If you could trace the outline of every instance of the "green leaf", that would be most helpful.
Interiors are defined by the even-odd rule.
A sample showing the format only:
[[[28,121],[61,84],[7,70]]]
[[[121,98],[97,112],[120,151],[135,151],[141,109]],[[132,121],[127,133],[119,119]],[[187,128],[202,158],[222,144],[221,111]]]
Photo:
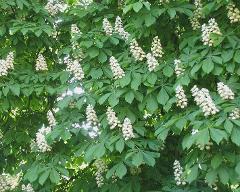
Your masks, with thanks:
[[[198,165],[195,165],[191,168],[190,168],[189,172],[188,170],[187,181],[190,183],[195,180],[197,179],[198,173]]]
[[[136,166],[136,167],[140,166],[143,162],[143,154],[140,150],[139,152],[134,155],[133,154],[132,160],[132,164]]]
[[[101,158],[105,153],[106,151],[106,147],[105,149],[104,143],[99,143],[98,145],[97,143],[95,150],[96,150],[94,154],[97,158]]]
[[[139,85],[140,86],[142,78],[142,75],[138,73],[132,73],[132,74],[131,88],[134,90],[138,90]]]
[[[167,10],[168,13],[171,19],[173,19],[176,15],[176,10],[173,8],[171,8]]]
[[[205,73],[209,74],[214,68],[214,64],[211,59],[207,58],[209,59],[204,59],[206,60],[202,61],[202,68]]]
[[[148,27],[155,23],[156,22],[156,18],[150,14],[149,14],[144,17],[145,19],[145,23],[147,27]]]
[[[165,68],[164,66],[163,73],[164,75],[168,77],[171,77],[172,76],[174,71],[172,67],[168,66],[166,66]]]
[[[92,48],[88,49],[88,53],[90,57],[90,58],[94,58],[99,55],[99,49],[95,47],[90,47]]]
[[[229,180],[229,173],[227,169],[226,168],[222,168],[218,170],[218,173],[220,180],[223,184],[227,184]]]
[[[220,154],[216,154],[211,161],[211,165],[213,169],[214,169],[218,168],[221,164],[223,160],[223,158]]]
[[[209,131],[206,127],[205,129],[201,130],[197,133],[196,134],[196,143],[201,145],[202,146],[203,146],[209,143],[210,138],[209,135]]]
[[[224,124],[224,127],[226,131],[230,134],[231,134],[233,127],[233,123],[229,120],[227,119]]]
[[[169,96],[165,88],[163,87],[160,91],[157,97],[158,103],[164,105],[166,104],[169,99]]]
[[[218,144],[224,139],[228,140],[227,139],[227,137],[228,137],[226,132],[222,130],[213,128],[208,129],[210,130],[210,134],[212,139]]]
[[[176,127],[177,127],[180,133],[182,130],[185,126],[187,122],[188,121],[184,118],[179,119],[176,123]]]
[[[50,179],[52,183],[58,184],[60,180],[60,176],[58,172],[54,169],[52,169],[50,173]]]
[[[2,90],[4,96],[8,96],[7,95],[9,91],[9,87],[7,86],[5,87],[3,87]]]
[[[231,139],[233,143],[234,142],[236,145],[240,146],[240,138],[239,140],[240,136],[240,129],[235,127],[235,129],[234,127],[231,135]]]
[[[39,184],[42,185],[43,185],[49,176],[50,172],[50,169],[48,169],[44,171],[39,178]]]
[[[158,108],[158,103],[156,98],[152,95],[150,95],[146,100],[147,105],[146,106],[147,110],[151,112],[151,113],[155,112]]]
[[[119,80],[120,84],[122,88],[130,84],[131,80],[131,73],[126,73],[124,77]]]
[[[131,104],[134,98],[134,94],[133,91],[130,91],[126,93],[125,97],[126,103],[127,101],[130,105]]]
[[[101,105],[105,102],[112,93],[108,93],[99,98],[98,103]]]
[[[222,55],[223,62],[225,62],[225,63],[229,61],[233,58],[233,54],[234,54],[233,50],[226,50],[228,51],[223,51],[221,57]]]
[[[156,83],[157,79],[157,75],[154,73],[150,73],[147,78],[147,80],[150,84],[154,85]]]
[[[144,151],[143,156],[144,162],[148,165],[153,167],[155,164],[155,160],[149,153],[145,153]]]
[[[120,152],[121,153],[123,151],[124,147],[124,140],[121,138],[117,141],[116,146],[116,150]]]
[[[208,172],[207,171],[206,177],[206,181],[210,184],[216,183],[215,182],[217,178],[217,172],[218,171],[212,170]]]
[[[136,12],[138,12],[142,9],[143,5],[140,1],[133,4],[133,10]]]
[[[235,170],[238,174],[240,177],[240,162],[238,162],[237,167],[236,165]]]
[[[116,94],[112,93],[114,94],[110,94],[112,95],[108,98],[108,101],[111,107],[112,107],[116,106],[119,102],[119,99]]]
[[[10,85],[10,89],[13,94],[17,96],[21,95],[20,94],[20,85],[18,84],[12,84],[14,85]]]
[[[151,4],[147,1],[143,2],[143,3],[145,6],[147,10],[151,10],[150,9]]]
[[[234,61],[238,63],[240,63],[240,50],[237,50],[234,55]]]
[[[119,163],[116,168],[116,174],[121,180],[125,174],[126,176],[127,170],[126,166],[122,163]]]
[[[36,165],[32,167],[27,171],[26,176],[26,177],[31,183],[37,180],[38,176],[38,174],[39,166]]]

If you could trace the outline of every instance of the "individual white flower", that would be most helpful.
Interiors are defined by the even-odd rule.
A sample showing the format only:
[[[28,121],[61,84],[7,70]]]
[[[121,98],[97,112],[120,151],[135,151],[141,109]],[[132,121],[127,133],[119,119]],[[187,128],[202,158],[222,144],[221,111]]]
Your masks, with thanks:
[[[111,56],[109,60],[111,70],[113,74],[115,80],[116,79],[120,79],[125,76],[125,72],[123,70],[115,57]]]
[[[69,71],[72,75],[73,73],[74,79],[81,81],[84,77],[84,73],[82,68],[78,60],[77,59],[75,60],[67,59],[66,63],[67,67],[67,71]]]
[[[176,90],[177,105],[177,106],[181,108],[185,108],[186,107],[188,103],[187,101],[188,101],[183,88],[181,85],[179,85],[177,86],[175,92]]]
[[[77,35],[78,36],[82,35],[82,33],[76,24],[72,24],[71,27],[71,33],[72,37],[75,37]]]
[[[126,41],[129,39],[130,34],[127,32],[125,30],[123,26],[121,18],[118,16],[117,16],[115,21],[114,32],[118,34]]]
[[[0,176],[0,192],[3,192],[12,191],[19,185],[19,181],[20,179],[19,175],[13,175],[13,176],[9,174],[3,173]]]
[[[23,183],[22,187],[22,191],[25,192],[34,192],[34,190],[31,184],[24,185]]]
[[[197,129],[192,129],[191,134],[194,135],[200,131]]]
[[[77,4],[86,9],[89,7],[87,6],[90,6],[93,2],[93,0],[78,0],[78,3]]]
[[[125,118],[122,126],[122,131],[124,139],[127,140],[134,138],[135,136],[133,132],[133,128],[131,122],[129,118]]]
[[[155,57],[150,53],[149,52],[146,56],[148,67],[148,69],[151,73],[151,71],[155,71],[154,70],[159,64]]]
[[[236,8],[236,5],[232,2],[227,5],[228,14],[227,12],[228,18],[229,18],[231,23],[235,23],[240,21],[240,12],[238,8]]]
[[[51,127],[45,127],[43,124],[42,128],[40,128],[36,134],[36,144],[39,152],[44,152],[42,153],[49,151],[51,151],[51,146],[49,146],[46,140],[45,136],[49,133],[51,132]]]
[[[48,70],[48,67],[46,61],[44,57],[40,52],[36,61],[36,71],[44,71]]]
[[[229,116],[229,118],[233,120],[240,119],[240,108],[236,108],[234,109],[233,109]]]
[[[56,120],[51,110],[50,109],[47,113],[47,117],[49,125],[52,127],[56,126]]]
[[[106,34],[107,35],[111,36],[113,32],[113,29],[111,24],[107,18],[104,18],[103,21],[103,28]]]
[[[107,120],[109,125],[110,125],[110,129],[113,129],[117,127],[121,127],[121,124],[117,116],[116,115],[116,114],[112,108],[110,107],[107,108],[107,114],[106,112],[107,116]]]
[[[200,27],[200,21],[199,21],[202,17],[203,16],[202,11],[203,6],[201,0],[196,0],[194,1],[195,9],[193,12],[193,15],[190,20],[193,30],[199,29]]]
[[[151,51],[153,56],[157,58],[162,58],[164,53],[163,50],[161,43],[161,42],[158,36],[155,36],[153,39],[151,47]]]
[[[214,103],[210,95],[209,91],[205,88],[199,89],[196,85],[191,89],[192,95],[194,98],[194,100],[196,103],[202,110],[204,114],[204,116],[207,116],[216,114],[219,110]]]
[[[174,68],[176,76],[178,77],[182,75],[184,73],[185,69],[183,68],[182,68],[181,64],[181,60],[177,59],[175,59],[174,62],[175,70]]]
[[[181,166],[179,161],[177,160],[175,160],[173,165],[174,173],[175,180],[177,185],[186,185],[186,181],[184,181],[183,172],[183,168]]]
[[[107,170],[107,166],[103,160],[99,159],[100,160],[95,160],[94,164],[96,168],[95,176],[96,182],[98,187],[102,187],[104,183],[104,179],[103,175]]]
[[[98,125],[98,119],[95,111],[93,106],[89,104],[86,109],[86,114],[87,122],[88,122],[93,125]]]
[[[212,35],[210,34],[216,34],[220,35],[222,34],[219,28],[217,23],[214,18],[211,18],[208,22],[208,24],[203,24],[202,27],[201,32],[202,30],[202,41],[204,45],[213,46],[213,42],[214,43],[210,36]]]
[[[222,99],[226,100],[230,100],[234,99],[234,94],[232,90],[226,85],[222,82],[218,82],[217,85],[217,89],[218,93]]]
[[[133,39],[130,43],[130,51],[132,55],[136,61],[143,61],[143,60],[146,56],[145,52],[144,52],[140,46],[138,44],[136,40],[137,39]]]

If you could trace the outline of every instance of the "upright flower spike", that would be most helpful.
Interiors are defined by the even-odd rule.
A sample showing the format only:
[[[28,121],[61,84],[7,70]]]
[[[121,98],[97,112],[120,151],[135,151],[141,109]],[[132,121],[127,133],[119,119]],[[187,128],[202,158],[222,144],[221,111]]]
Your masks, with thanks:
[[[117,127],[121,127],[121,124],[117,116],[116,115],[116,114],[112,108],[110,107],[107,108],[107,114],[106,112],[107,116],[107,120],[109,125],[110,125],[110,129],[113,129]]]
[[[113,74],[115,80],[116,79],[120,79],[125,76],[125,72],[123,70],[115,57],[111,56],[109,60],[111,70]]]
[[[155,36],[153,39],[151,47],[151,51],[153,56],[157,58],[162,58],[164,53],[163,50],[161,43],[161,42],[158,36]]]
[[[87,9],[93,2],[93,0],[78,0],[78,3],[77,4],[85,9]]]
[[[133,132],[133,128],[131,122],[129,118],[125,118],[122,126],[122,131],[124,139],[127,140],[131,139],[135,137]]]
[[[75,59],[77,60],[68,59],[66,62],[67,67],[67,71],[69,71],[74,77],[74,79],[81,81],[84,77],[84,73],[82,68],[79,62],[79,60]]]
[[[178,107],[183,108],[187,107],[187,98],[184,91],[183,87],[180,85],[179,84],[176,88],[176,92],[177,104]]]
[[[143,60],[146,56],[146,55],[142,49],[138,44],[136,40],[137,39],[133,39],[130,43],[130,51],[132,54],[132,55],[136,61],[143,61]]]
[[[24,185],[23,183],[22,187],[22,191],[25,192],[34,192],[34,190],[31,184]]]
[[[222,82],[218,82],[220,83],[217,83],[217,89],[218,93],[222,99],[226,100],[230,100],[234,99],[234,94],[232,90],[226,85]]]
[[[174,60],[175,70],[174,68],[176,76],[178,77],[182,75],[184,72],[185,70],[186,69],[182,68],[181,64],[181,60],[177,59]]]
[[[236,5],[232,2],[228,4],[227,7],[228,12],[227,14],[229,19],[231,23],[235,23],[240,21],[240,12],[238,8],[236,8]]]
[[[175,160],[174,163],[173,167],[174,171],[174,175],[175,179],[177,185],[186,185],[186,182],[184,181],[183,174],[183,168],[181,166],[179,161],[177,160]]]
[[[38,56],[37,60],[36,61],[36,71],[47,71],[48,69],[48,67],[45,59],[43,55],[40,53]]]
[[[123,26],[121,18],[118,16],[117,16],[115,21],[114,32],[118,34],[126,41],[129,39],[130,34],[127,32],[125,30]]]
[[[192,94],[192,95],[194,98],[194,100],[199,107],[201,107],[201,108],[203,112],[205,117],[206,116],[213,115],[219,112],[219,110],[214,103],[212,99],[208,90],[204,88],[200,89],[195,85],[191,90]]]
[[[97,185],[98,187],[102,187],[104,183],[104,179],[103,175],[107,170],[107,166],[103,160],[99,159],[100,160],[95,160],[94,164],[96,168],[95,176]]]
[[[240,119],[240,108],[236,108],[234,109],[233,109],[229,116],[229,118],[233,120]]]
[[[56,126],[57,122],[56,124],[56,120],[51,110],[50,109],[47,113],[47,117],[48,121],[50,127],[52,127]]]
[[[98,125],[98,119],[95,111],[93,106],[89,104],[86,109],[86,114],[87,122],[91,124],[92,125]]]
[[[77,35],[78,36],[82,35],[82,33],[76,24],[72,24],[71,27],[71,33],[72,37],[75,37]]]
[[[150,72],[154,71],[154,70],[159,64],[155,57],[150,53],[149,52],[146,56],[148,67],[148,69]]]
[[[213,46],[213,42],[214,43],[212,39],[211,38],[211,34],[215,34],[222,35],[222,34],[219,28],[217,23],[214,18],[211,18],[208,22],[208,24],[203,24],[202,27],[201,32],[202,30],[202,41],[204,45]]]
[[[17,188],[18,184],[19,186],[19,182],[20,180],[19,175],[9,175],[11,174],[2,173],[0,176],[0,191],[3,192],[12,191]]]
[[[190,20],[193,30],[196,30],[200,28],[201,27],[200,22],[199,20],[201,19],[203,14],[202,15],[202,10],[203,6],[201,0],[196,0],[194,1],[195,9],[193,12],[193,15],[191,19]]]
[[[13,66],[14,60],[14,56],[13,52],[9,52],[5,60],[0,60],[0,76],[6,76],[9,72],[9,70],[14,69],[14,64]]]
[[[106,35],[111,36],[113,32],[113,29],[111,24],[107,18],[104,18],[103,21],[103,28],[106,34]]]

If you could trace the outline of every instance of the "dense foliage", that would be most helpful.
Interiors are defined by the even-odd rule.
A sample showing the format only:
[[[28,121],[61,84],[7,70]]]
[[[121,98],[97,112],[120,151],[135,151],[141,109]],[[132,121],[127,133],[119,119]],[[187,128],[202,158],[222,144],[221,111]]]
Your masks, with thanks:
[[[35,0],[0,0],[1,15],[0,20],[0,139],[0,191],[70,191],[75,192],[84,191],[124,191],[199,192],[218,191],[222,192],[239,191],[240,175],[240,65],[240,5],[239,1],[221,0],[194,0],[104,0],[100,1],[82,0],[55,1]]]

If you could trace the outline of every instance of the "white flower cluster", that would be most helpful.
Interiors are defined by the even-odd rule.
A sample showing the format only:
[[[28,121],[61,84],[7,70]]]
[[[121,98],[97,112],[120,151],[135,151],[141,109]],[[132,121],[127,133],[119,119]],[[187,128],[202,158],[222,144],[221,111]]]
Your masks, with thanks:
[[[117,127],[121,127],[122,126],[117,116],[116,115],[115,111],[110,107],[108,107],[107,110],[106,115],[107,113],[107,119],[109,126],[110,124],[110,129],[113,129]]]
[[[186,107],[188,103],[187,101],[188,101],[183,88],[181,85],[179,85],[177,86],[175,92],[176,90],[177,105],[177,106],[181,108],[185,108]]]
[[[145,52],[144,52],[140,46],[138,44],[136,40],[137,39],[133,39],[130,43],[130,51],[132,54],[132,55],[136,61],[143,61],[143,60],[146,56]]]
[[[125,72],[123,70],[115,57],[111,56],[109,60],[111,70],[113,74],[115,80],[116,79],[120,79],[125,76]]]
[[[196,102],[199,107],[201,107],[205,117],[206,116],[217,114],[216,113],[220,111],[219,110],[214,103],[210,95],[209,91],[205,88],[199,89],[196,85],[191,89],[192,95],[194,97],[194,101]]]
[[[235,4],[231,2],[231,4],[230,2],[227,6],[228,14],[227,13],[229,20],[230,18],[230,22],[232,23],[235,23],[240,21],[240,12],[238,8],[237,9]]]
[[[123,136],[125,140],[128,140],[135,137],[133,132],[133,128],[131,122],[129,118],[125,118],[122,126],[122,130]]]
[[[82,35],[82,33],[76,24],[72,24],[71,27],[71,33],[72,37],[75,37],[77,35],[78,36]]]
[[[148,67],[148,69],[151,73],[151,71],[155,71],[154,70],[159,64],[155,57],[150,53],[149,52],[146,56]]]
[[[174,62],[175,70],[174,68],[176,76],[178,77],[182,75],[184,73],[185,69],[183,68],[182,68],[181,64],[181,60],[177,59],[175,59]]]
[[[44,57],[40,52],[36,61],[36,71],[44,71],[48,70],[48,67],[46,61]]]
[[[51,127],[45,127],[43,124],[42,128],[40,128],[36,134],[36,144],[39,152],[44,152],[42,153],[49,151],[51,151],[51,146],[49,146],[46,140],[45,136],[49,133],[51,132]]]
[[[87,6],[90,6],[93,2],[93,0],[79,0],[77,4],[86,9],[89,7]]]
[[[48,2],[45,7],[45,8],[51,15],[55,15],[59,13],[60,11],[64,10],[65,5],[59,3],[58,1],[54,0],[48,0]]]
[[[47,117],[48,121],[50,127],[52,127],[56,126],[56,120],[51,110],[50,109],[47,113]]]
[[[200,28],[200,23],[199,21],[202,17],[202,10],[203,6],[201,0],[195,0],[194,3],[196,9],[195,9],[193,13],[193,17],[190,20],[193,30],[196,30]]]
[[[240,119],[240,108],[236,108],[234,109],[233,109],[229,116],[229,118],[233,120]]]
[[[3,192],[12,191],[18,186],[19,182],[19,176],[12,176],[8,174],[7,174],[4,173],[0,175],[0,192]]]
[[[95,173],[95,178],[96,176],[95,180],[96,178],[96,182],[99,188],[100,187],[104,184],[104,179],[103,174],[107,171],[107,167],[104,161],[102,160],[95,160],[94,164],[97,170]]]
[[[213,42],[214,43],[210,36],[212,34],[216,34],[220,35],[222,34],[217,23],[214,18],[211,18],[208,22],[208,24],[203,24],[202,27],[201,32],[202,30],[202,41],[204,45],[213,46]]]
[[[107,18],[104,18],[103,20],[103,24],[102,25],[104,30],[106,34],[107,35],[111,36],[113,32],[113,28],[111,24]]]
[[[226,85],[222,82],[218,82],[220,83],[217,83],[217,89],[218,93],[222,99],[227,100],[229,99],[230,100],[234,99],[234,94],[232,90]]]
[[[151,51],[153,56],[157,58],[162,58],[163,54],[164,54],[160,39],[159,38],[158,36],[155,36],[153,39],[151,46]]]
[[[93,125],[89,122],[82,122],[81,124],[79,123],[73,123],[72,126],[73,128],[78,129],[82,129],[86,131],[89,137],[93,139],[97,137],[100,134],[98,125]]]
[[[209,150],[212,148],[210,147],[214,144],[211,142],[206,143],[208,144],[202,145],[198,145],[198,148],[201,150],[205,150],[203,149]]]
[[[93,106],[90,104],[89,104],[86,109],[86,114],[87,122],[88,122],[93,125],[98,125],[98,119],[95,111]]]
[[[84,73],[82,68],[78,60],[67,59],[66,63],[67,67],[67,71],[69,71],[72,75],[73,73],[74,79],[81,81],[84,77]]]
[[[177,185],[186,185],[186,182],[184,181],[183,174],[183,168],[181,166],[179,161],[177,160],[175,160],[174,163],[173,167],[174,171],[174,175],[175,179]]]
[[[13,64],[14,60],[14,56],[13,52],[9,52],[5,60],[0,60],[0,76],[6,76],[8,73],[10,69],[14,69],[14,65]]]
[[[34,192],[34,190],[31,184],[24,185],[23,183],[22,187],[22,191],[25,192]]]
[[[118,34],[126,41],[129,39],[130,34],[127,32],[125,30],[123,26],[121,18],[118,16],[117,16],[115,21],[114,32]]]

